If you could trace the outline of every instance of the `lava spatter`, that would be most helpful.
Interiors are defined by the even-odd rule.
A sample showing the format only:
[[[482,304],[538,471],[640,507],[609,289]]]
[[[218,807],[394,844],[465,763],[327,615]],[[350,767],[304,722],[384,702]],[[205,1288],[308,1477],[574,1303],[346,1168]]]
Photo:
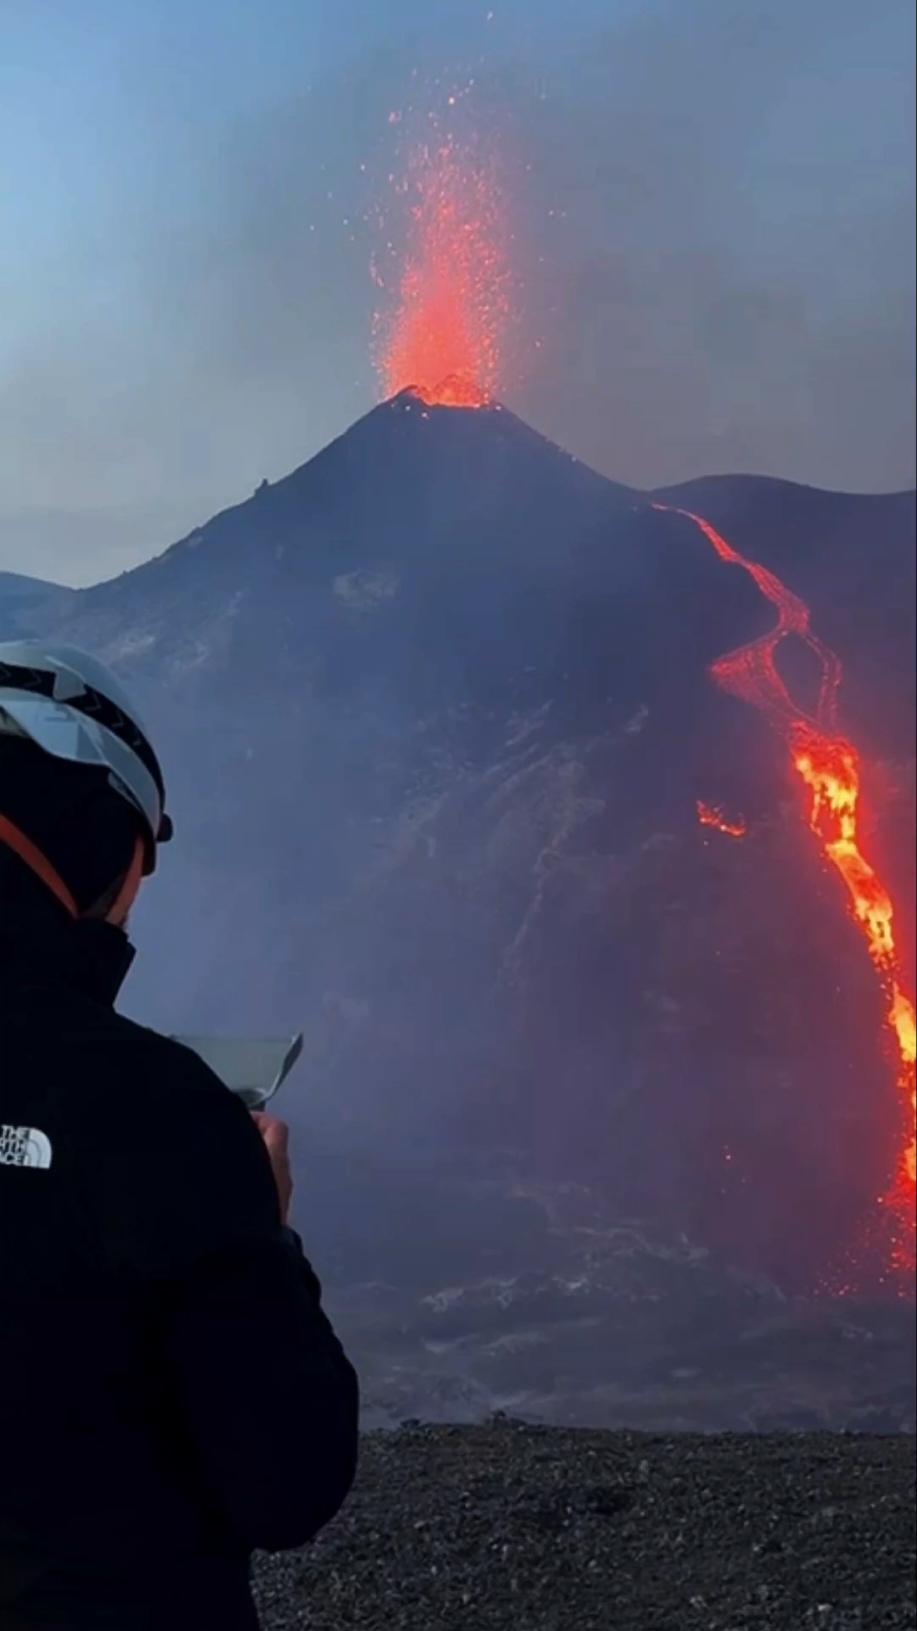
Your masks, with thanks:
[[[412,388],[426,404],[476,409],[492,403],[501,380],[503,342],[509,315],[509,282],[504,203],[494,163],[485,154],[434,127],[430,138],[413,148],[398,193],[407,215],[406,242],[392,292],[394,308],[376,319],[376,359],[384,396]],[[376,268],[376,282],[387,291],[387,280]]]
[[[864,939],[886,996],[886,1022],[897,1053],[897,1081],[907,1106],[908,1126],[892,1188],[882,1201],[896,1221],[893,1268],[913,1273],[915,1222],[915,1004],[905,992],[894,932],[894,908],[887,888],[861,850],[858,834],[859,758],[855,748],[836,729],[836,700],[842,672],[839,660],[811,631],[809,607],[764,567],[743,557],[703,518],[687,510],[656,503],[653,508],[679,514],[698,527],[723,560],[745,570],[777,611],[777,622],[766,635],[716,660],[711,674],[724,689],[760,710],[782,735],[796,771],[809,793],[809,825],[819,840],[826,859],[837,869],[848,891],[852,916]],[[777,645],[790,633],[800,638],[821,663],[821,686],[814,718],[796,705],[775,665]]]
[[[747,833],[747,825],[742,818],[730,819],[719,807],[709,805],[699,800],[697,804],[698,819],[701,825],[716,830],[727,836],[737,839],[745,837]]]

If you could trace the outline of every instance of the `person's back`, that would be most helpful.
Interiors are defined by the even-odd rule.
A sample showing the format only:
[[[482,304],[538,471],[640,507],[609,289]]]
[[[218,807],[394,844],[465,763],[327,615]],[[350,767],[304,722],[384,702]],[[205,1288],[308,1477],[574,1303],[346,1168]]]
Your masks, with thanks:
[[[283,1219],[271,1162],[253,1118],[193,1053],[116,1015],[113,1002],[132,955],[117,918],[136,851],[134,814],[90,768],[58,764],[17,726],[8,677],[21,668],[0,650],[0,716],[14,723],[0,738],[0,1543],[0,1626],[9,1631],[251,1631],[257,1624],[248,1586],[249,1553],[304,1543],[337,1511],[353,1480],[357,1442],[357,1380],[320,1307],[318,1284]],[[80,782],[92,807],[87,853],[76,867],[84,898],[61,899],[79,887],[47,852],[69,853],[67,798]],[[123,824],[120,865],[98,912],[87,900],[105,875],[91,876],[95,845]],[[49,787],[63,791],[41,831]]]

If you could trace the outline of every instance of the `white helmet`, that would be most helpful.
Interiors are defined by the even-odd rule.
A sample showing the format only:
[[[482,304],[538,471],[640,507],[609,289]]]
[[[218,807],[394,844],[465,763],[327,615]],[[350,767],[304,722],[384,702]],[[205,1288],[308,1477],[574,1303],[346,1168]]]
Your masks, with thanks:
[[[148,838],[148,871],[154,866],[156,844],[170,839],[173,825],[164,810],[165,796],[162,773],[137,712],[112,673],[100,661],[72,647],[34,642],[0,643],[0,729],[5,715],[17,733],[21,732],[51,756],[70,762],[107,768],[112,789],[126,799],[141,816]]]

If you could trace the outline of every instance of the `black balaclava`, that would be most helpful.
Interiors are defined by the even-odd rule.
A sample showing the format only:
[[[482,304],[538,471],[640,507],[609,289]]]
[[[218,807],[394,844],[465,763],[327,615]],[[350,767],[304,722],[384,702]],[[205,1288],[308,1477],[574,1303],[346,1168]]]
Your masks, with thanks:
[[[36,846],[70,890],[80,913],[87,912],[130,866],[141,824],[127,800],[112,789],[106,768],[73,763],[54,758],[25,737],[0,735],[0,811]]]

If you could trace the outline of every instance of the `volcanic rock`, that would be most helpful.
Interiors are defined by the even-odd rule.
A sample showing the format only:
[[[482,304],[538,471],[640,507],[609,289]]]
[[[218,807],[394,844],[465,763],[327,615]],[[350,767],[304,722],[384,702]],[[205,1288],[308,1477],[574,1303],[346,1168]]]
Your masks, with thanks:
[[[355,1490],[337,1520],[306,1550],[256,1560],[254,1580],[263,1631],[337,1631],[345,1625],[367,1631],[619,1631],[683,1631],[694,1625],[724,1631],[909,1631],[914,1624],[914,1458],[911,1440],[811,1434],[702,1438],[535,1428],[498,1417],[479,1427],[430,1428],[408,1423],[397,1433],[366,1436]]]

